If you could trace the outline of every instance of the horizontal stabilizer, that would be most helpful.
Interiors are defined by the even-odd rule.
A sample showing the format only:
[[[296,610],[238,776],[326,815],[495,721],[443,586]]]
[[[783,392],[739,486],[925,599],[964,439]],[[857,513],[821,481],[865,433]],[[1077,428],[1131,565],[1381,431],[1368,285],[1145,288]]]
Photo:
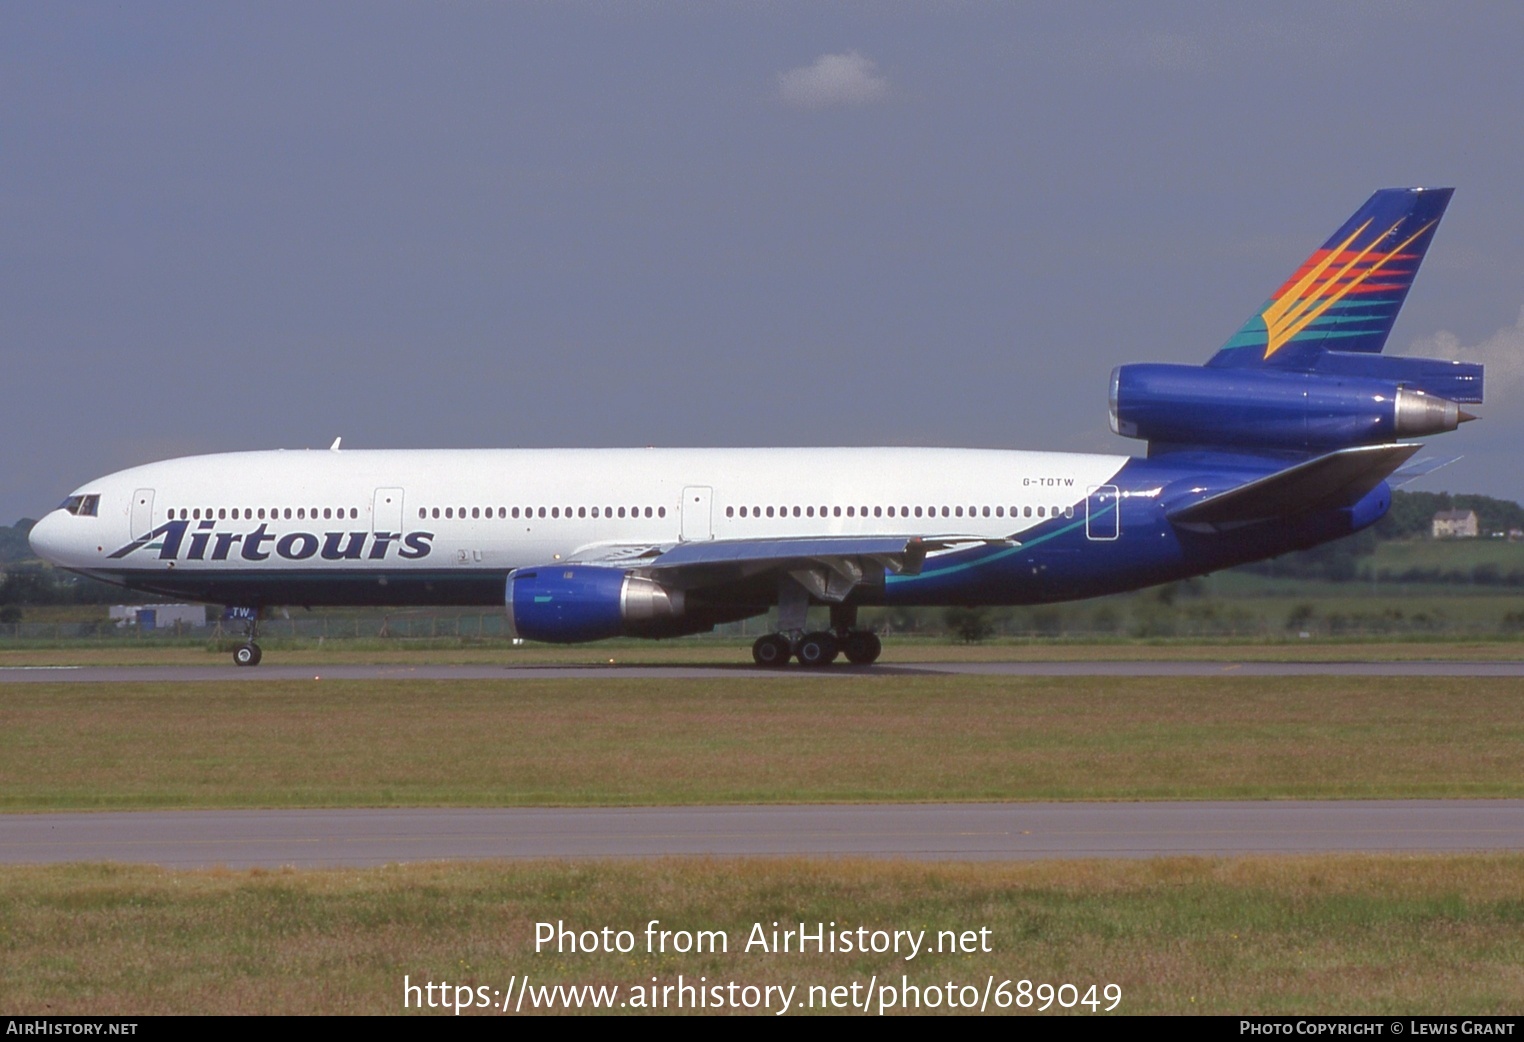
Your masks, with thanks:
[[[1168,511],[1168,519],[1174,523],[1216,525],[1239,524],[1352,505],[1365,496],[1423,447],[1418,444],[1395,444],[1342,449],[1307,461]]]
[[[1427,456],[1411,460],[1399,467],[1391,476],[1392,487],[1396,488],[1428,475],[1462,458],[1458,456]]]

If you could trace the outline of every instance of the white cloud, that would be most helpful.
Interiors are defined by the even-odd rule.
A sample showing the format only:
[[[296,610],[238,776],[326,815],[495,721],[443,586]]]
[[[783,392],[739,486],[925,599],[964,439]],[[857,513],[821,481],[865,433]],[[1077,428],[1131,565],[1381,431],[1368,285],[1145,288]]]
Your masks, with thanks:
[[[785,103],[798,108],[821,108],[833,106],[855,106],[873,103],[886,97],[891,89],[887,78],[876,74],[875,62],[854,51],[842,54],[826,54],[819,57],[810,65],[778,73],[779,94]]]
[[[1489,404],[1496,404],[1503,398],[1511,398],[1524,387],[1524,308],[1521,308],[1517,324],[1499,330],[1476,346],[1463,346],[1457,336],[1449,332],[1441,331],[1415,341],[1407,350],[1406,354],[1480,363],[1486,367],[1484,388]]]

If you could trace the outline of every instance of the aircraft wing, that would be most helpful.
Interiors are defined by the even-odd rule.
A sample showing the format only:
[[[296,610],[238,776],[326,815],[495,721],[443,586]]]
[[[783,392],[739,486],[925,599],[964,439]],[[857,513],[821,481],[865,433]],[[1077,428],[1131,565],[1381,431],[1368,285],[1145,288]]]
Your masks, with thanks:
[[[1423,447],[1419,444],[1391,444],[1342,449],[1319,456],[1258,479],[1167,510],[1167,517],[1176,524],[1231,525],[1291,516],[1314,510],[1329,509],[1355,504]]]
[[[772,572],[789,572],[821,600],[840,601],[859,583],[886,573],[918,575],[928,554],[962,545],[991,543],[989,537],[959,534],[924,537],[894,536],[829,536],[691,541],[673,544],[590,547],[568,558],[569,562],[632,569],[673,586],[690,589],[742,580]]]

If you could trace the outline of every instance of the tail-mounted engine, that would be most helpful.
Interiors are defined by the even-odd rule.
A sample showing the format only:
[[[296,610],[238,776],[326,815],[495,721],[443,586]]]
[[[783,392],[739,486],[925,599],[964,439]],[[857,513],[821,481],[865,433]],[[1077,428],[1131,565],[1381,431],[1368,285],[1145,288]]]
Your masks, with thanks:
[[[1400,379],[1401,363],[1427,360],[1383,359],[1397,379],[1348,376],[1266,369],[1145,364],[1125,365],[1113,370],[1110,392],[1110,423],[1114,433],[1163,445],[1259,448],[1323,451],[1446,432],[1475,417],[1450,400]],[[1467,366],[1474,371],[1479,399],[1480,366]],[[1446,390],[1461,385],[1454,377],[1445,384]]]

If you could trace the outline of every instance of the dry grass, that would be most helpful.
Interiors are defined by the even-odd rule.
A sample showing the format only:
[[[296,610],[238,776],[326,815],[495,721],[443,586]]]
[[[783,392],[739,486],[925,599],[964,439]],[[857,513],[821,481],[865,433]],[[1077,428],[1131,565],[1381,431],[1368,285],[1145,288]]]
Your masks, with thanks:
[[[265,806],[593,805],[970,800],[1524,796],[1524,686],[1512,679],[1198,678],[821,677],[740,675],[717,680],[310,681],[104,685],[0,685],[0,806],[7,810]]]
[[[1126,1013],[1514,1014],[1524,1003],[1524,856],[1336,857],[937,865],[850,861],[702,861],[411,865],[369,870],[286,872],[178,872],[114,865],[0,869],[0,974],[7,1013],[393,1013],[402,1011],[402,979],[505,988],[516,973],[540,983],[648,984],[652,977],[800,986],[909,979],[922,985],[1010,980],[1120,984]],[[892,955],[764,955],[740,950],[753,922],[900,929],[990,929],[991,952],[899,959]],[[638,931],[653,917],[669,929],[723,929],[731,942],[728,954],[687,955],[534,953],[535,922]]]

